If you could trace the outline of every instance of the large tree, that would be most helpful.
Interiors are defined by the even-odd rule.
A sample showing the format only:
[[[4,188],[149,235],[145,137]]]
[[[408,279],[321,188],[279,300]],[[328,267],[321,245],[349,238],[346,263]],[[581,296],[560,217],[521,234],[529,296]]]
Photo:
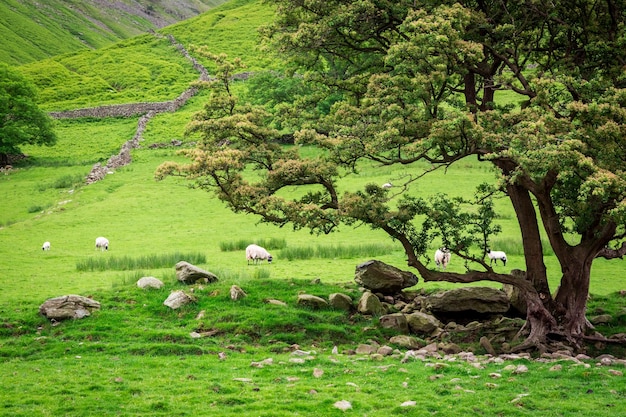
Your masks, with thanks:
[[[36,100],[37,95],[34,85],[16,71],[4,64],[0,64],[0,167],[9,164],[9,155],[20,153],[20,144],[31,144],[53,146],[56,142],[56,136],[52,127],[52,119],[38,107]]]
[[[487,280],[516,285],[527,298],[529,336],[517,349],[533,346],[543,349],[555,334],[579,347],[592,328],[585,316],[592,263],[597,257],[620,258],[626,253],[626,176],[624,171],[626,151],[625,5],[623,1],[557,0],[408,1],[276,0],[277,20],[262,31],[265,42],[293,65],[299,76],[315,87],[289,107],[278,107],[275,116],[290,120],[298,142],[314,144],[328,151],[313,161],[270,144],[277,132],[265,129],[272,117],[240,107],[228,89],[214,90],[213,104],[228,112],[218,123],[215,111],[200,113],[189,130],[204,133],[204,141],[191,153],[195,162],[183,167],[164,164],[159,175],[182,172],[197,179],[199,185],[215,191],[234,210],[257,214],[266,221],[329,233],[340,223],[364,222],[384,231],[402,244],[409,263],[427,281],[472,282]],[[339,195],[336,185],[342,168],[355,169],[363,159],[386,165],[402,164],[407,171],[425,159],[434,170],[472,156],[497,168],[500,179],[490,187],[483,187],[475,201],[481,208],[465,213],[459,208],[469,202],[438,197],[431,201],[407,195],[390,203],[390,193],[370,184],[365,190]],[[510,198],[520,227],[525,258],[527,281],[494,271],[483,259],[491,234],[498,229],[491,224],[494,210],[488,197],[495,189]],[[436,272],[424,263],[425,242],[440,237],[452,251],[472,264],[466,273]],[[562,271],[559,289],[550,289],[540,231],[545,231]],[[297,185],[319,186],[295,201],[282,198],[281,188]],[[250,167],[265,171],[260,180],[245,179],[243,172]],[[415,168],[402,189],[407,189],[424,174]],[[504,93],[517,104],[504,106],[499,100]],[[424,215],[447,221],[417,223]],[[328,112],[318,103],[327,102],[333,96],[333,105]]]

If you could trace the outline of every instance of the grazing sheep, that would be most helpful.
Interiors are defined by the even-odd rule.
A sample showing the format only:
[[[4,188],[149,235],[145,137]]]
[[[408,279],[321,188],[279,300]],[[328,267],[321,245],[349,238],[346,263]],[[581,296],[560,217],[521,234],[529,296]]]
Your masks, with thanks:
[[[492,251],[492,250],[488,248],[487,251],[488,256],[490,259],[490,265],[491,263],[492,265],[495,260],[497,266],[497,260],[501,260],[503,263],[503,265],[506,265],[507,257],[504,251]]]
[[[436,250],[434,257],[438,270],[441,266],[443,270],[445,270],[451,258],[451,254],[448,248],[443,247]]]
[[[249,266],[251,259],[253,262],[253,264],[258,264],[263,260],[267,260],[270,264],[273,259],[269,252],[265,249],[255,244],[250,244],[246,249],[246,257]]]
[[[108,252],[109,243],[108,239],[107,239],[103,237],[98,237],[95,242],[95,246],[96,250],[99,249],[102,251],[107,250]]]
[[[47,241],[43,243],[42,248],[43,251],[47,251],[50,250],[51,245],[49,241]]]
[[[393,184],[390,182],[388,182],[384,184],[381,187],[384,189],[389,189],[393,187]]]

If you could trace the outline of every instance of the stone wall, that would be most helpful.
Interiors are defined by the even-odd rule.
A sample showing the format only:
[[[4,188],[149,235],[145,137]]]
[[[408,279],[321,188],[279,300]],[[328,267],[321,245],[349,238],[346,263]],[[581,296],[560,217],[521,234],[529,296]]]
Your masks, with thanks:
[[[111,156],[105,165],[99,163],[95,164],[86,178],[86,183],[90,184],[100,180],[115,169],[130,164],[131,160],[131,150],[138,147],[147,124],[151,118],[160,113],[176,111],[198,92],[198,87],[190,87],[173,100],[162,102],[149,102],[112,105],[58,112],[49,112],[50,116],[56,119],[75,118],[84,118],[131,117],[139,115],[144,115],[139,119],[137,129],[133,138],[125,143],[118,154]],[[202,82],[210,80],[207,70],[195,58],[191,57],[184,47],[176,41],[173,36],[167,35],[169,40],[185,57],[191,61],[193,66],[200,74],[199,78]]]

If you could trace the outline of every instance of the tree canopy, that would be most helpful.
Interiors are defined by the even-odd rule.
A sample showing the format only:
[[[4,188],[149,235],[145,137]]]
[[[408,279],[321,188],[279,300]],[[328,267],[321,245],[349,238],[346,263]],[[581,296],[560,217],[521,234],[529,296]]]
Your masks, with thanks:
[[[20,154],[19,146],[23,144],[45,145],[50,146],[54,145],[57,139],[52,126],[52,119],[38,107],[36,100],[36,90],[32,83],[5,64],[0,64],[0,165],[8,165],[8,156],[12,154]]]
[[[527,299],[529,337],[515,349],[545,348],[555,335],[579,347],[594,329],[585,316],[592,262],[598,257],[621,258],[626,252],[626,150],[625,5],[623,1],[556,0],[478,1],[271,0],[277,9],[277,20],[261,30],[264,44],[289,62],[292,75],[305,81],[308,87],[286,106],[276,105],[269,111],[237,102],[224,77],[220,88],[213,87],[213,98],[190,125],[190,130],[204,135],[198,148],[189,152],[194,161],[188,165],[163,164],[158,176],[179,173],[194,178],[201,187],[215,191],[233,210],[254,213],[269,222],[330,234],[339,224],[363,222],[380,229],[402,244],[409,263],[427,281],[472,282],[487,280],[516,285]],[[374,185],[339,195],[336,185],[342,170],[355,170],[361,160],[371,160],[385,166],[401,164],[409,170],[424,160],[434,169],[445,167],[471,156],[498,169],[500,179],[480,188],[473,202],[439,196],[429,200],[407,195],[392,200],[388,191]],[[491,198],[497,192],[511,200],[520,227],[526,267],[525,280],[495,271],[483,261],[491,235],[497,231]],[[464,274],[430,270],[423,261],[426,246],[435,236],[472,265]],[[300,157],[295,149],[285,150],[274,142],[281,134],[271,126],[292,127],[296,143],[316,145],[327,152],[313,160]],[[550,288],[543,256],[542,229],[562,268],[559,289]],[[279,191],[286,186],[318,185],[299,199],[284,199]],[[427,173],[414,169],[401,188],[408,189]],[[262,173],[259,179],[246,178],[244,171],[251,166]],[[446,220],[442,222],[417,222],[424,216]],[[459,209],[470,202],[479,208],[466,212]],[[516,104],[501,104],[505,93]],[[223,117],[215,115],[220,107]]]

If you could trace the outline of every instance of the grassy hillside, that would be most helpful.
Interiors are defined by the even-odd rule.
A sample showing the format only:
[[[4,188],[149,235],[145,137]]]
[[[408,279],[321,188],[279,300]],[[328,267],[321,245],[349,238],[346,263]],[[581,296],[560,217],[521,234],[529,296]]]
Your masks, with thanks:
[[[186,147],[195,139],[182,137],[186,124],[208,99],[204,90],[176,112],[159,114],[149,121],[140,148],[132,150],[132,163],[87,186],[83,180],[96,162],[104,162],[134,135],[139,118],[57,120],[58,144],[53,148],[22,147],[29,158],[0,176],[0,381],[0,416],[117,416],[332,416],[449,415],[566,416],[614,415],[626,398],[623,363],[596,367],[596,360],[548,362],[523,357],[502,362],[481,356],[471,363],[457,356],[401,361],[408,348],[389,342],[394,333],[379,326],[377,318],[325,308],[318,311],[295,304],[301,292],[326,297],[339,291],[357,300],[361,294],[354,281],[355,265],[374,258],[407,270],[402,247],[380,231],[345,227],[326,237],[258,223],[258,218],[231,212],[220,201],[176,178],[155,182],[154,171],[165,160],[181,160],[175,147],[150,147],[183,138]],[[97,50],[68,54],[19,67],[40,87],[43,108],[52,111],[104,104],[170,100],[198,77],[190,65],[163,37],[143,35]],[[254,46],[255,27],[271,18],[271,11],[258,0],[232,1],[193,19],[162,29],[160,33],[174,35],[183,45],[207,45],[215,52],[241,56],[253,70],[281,64],[267,61]],[[625,268],[622,262],[597,261],[593,268],[589,314],[611,313],[615,320],[598,328],[607,334],[622,332],[626,321],[622,295]],[[452,193],[471,195],[476,184],[494,179],[489,167],[468,159],[422,181],[416,192],[425,195],[441,191],[441,183]],[[89,295],[103,307],[86,319],[51,323],[37,311],[46,299],[69,294]],[[503,233],[494,242],[510,254],[506,269],[525,267],[515,217],[507,199],[496,202]],[[385,168],[364,164],[357,174],[341,179],[340,190],[353,190],[371,182],[381,184],[407,174],[402,167]],[[196,265],[218,275],[218,283],[187,286],[176,281],[174,262],[198,257]],[[248,266],[241,242],[281,242],[270,248],[275,261],[270,265]],[[176,289],[194,293],[197,301],[176,311],[162,305],[166,297]],[[138,278],[151,275],[165,282],[163,289],[146,291],[136,288]],[[392,347],[391,356],[354,354],[360,344]],[[554,290],[561,273],[553,255],[545,257]],[[465,349],[481,335],[461,333],[453,340]],[[95,237],[104,235],[111,241],[108,252],[95,251]],[[249,296],[234,302],[229,295],[231,285],[239,285]],[[419,283],[414,290],[430,291],[453,284]],[[448,270],[461,272],[466,267],[454,257]],[[334,405],[341,400],[351,403],[345,413]],[[418,335],[417,343],[428,344],[428,335]],[[51,241],[51,251],[40,249],[44,241]],[[268,298],[285,302],[282,306],[267,303]],[[474,354],[484,355],[484,349],[475,345]],[[313,154],[317,150],[303,147],[300,151]],[[529,372],[516,372],[521,365]],[[439,242],[429,242],[433,251]]]
[[[40,106],[47,111],[58,111],[111,104],[173,100],[199,76],[192,66],[170,42],[164,35],[172,34],[186,49],[194,46],[206,46],[214,53],[225,53],[232,57],[240,57],[248,67],[249,72],[279,67],[281,63],[272,61],[258,50],[256,28],[272,19],[272,9],[258,1],[236,0],[225,4],[194,18],[158,31],[158,35],[145,34],[93,51],[84,51],[62,55],[18,67],[18,69],[38,87]]]
[[[192,17],[224,2],[224,0],[185,0],[173,2],[165,1],[152,1],[148,3],[135,0],[118,1],[114,2],[98,0],[78,1],[46,0],[37,2],[10,0],[0,2],[0,37],[3,41],[0,45],[0,61],[12,65],[24,64],[62,54],[88,49],[97,49],[128,38]]]

